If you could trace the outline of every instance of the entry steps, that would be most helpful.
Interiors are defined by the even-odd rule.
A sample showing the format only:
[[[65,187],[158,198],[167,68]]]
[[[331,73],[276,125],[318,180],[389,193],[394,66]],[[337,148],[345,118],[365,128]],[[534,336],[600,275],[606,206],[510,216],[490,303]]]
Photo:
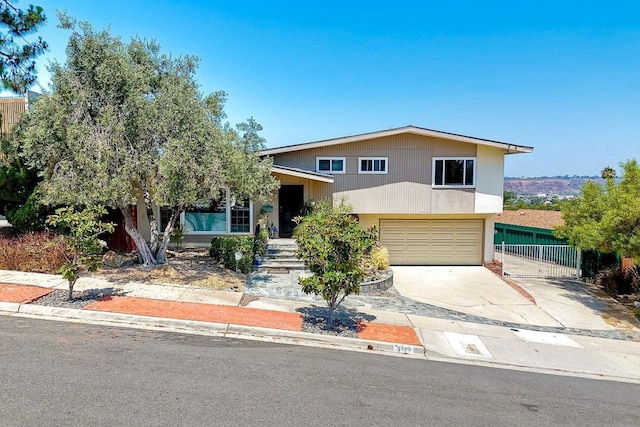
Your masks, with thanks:
[[[268,239],[266,255],[263,257],[261,265],[257,267],[257,271],[262,272],[268,272],[269,270],[304,271],[306,268],[304,262],[296,257],[298,247],[295,239],[282,238]]]

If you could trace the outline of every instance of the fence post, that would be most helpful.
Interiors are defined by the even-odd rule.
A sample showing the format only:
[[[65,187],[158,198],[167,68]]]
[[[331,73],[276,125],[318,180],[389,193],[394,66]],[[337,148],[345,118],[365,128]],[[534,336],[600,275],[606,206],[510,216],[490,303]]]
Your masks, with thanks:
[[[539,255],[538,257],[539,265],[538,267],[539,271],[543,271],[543,265],[542,261],[543,257],[543,247],[542,245],[538,245]]]
[[[505,244],[504,239],[501,244],[501,275],[504,276],[504,258],[505,248]]]
[[[576,248],[576,279],[579,280],[581,279],[581,252],[580,248]]]

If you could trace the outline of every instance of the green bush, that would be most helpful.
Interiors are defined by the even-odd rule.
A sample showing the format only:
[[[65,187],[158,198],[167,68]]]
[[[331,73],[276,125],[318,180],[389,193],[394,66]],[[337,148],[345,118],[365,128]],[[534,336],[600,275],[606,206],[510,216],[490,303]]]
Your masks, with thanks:
[[[14,208],[7,209],[6,213],[6,217],[16,231],[23,233],[27,233],[41,231],[45,228],[45,221],[47,217],[52,211],[37,201],[37,197],[34,193],[29,196],[24,204]]]
[[[261,258],[265,256],[267,248],[268,238],[268,230],[265,228],[261,228],[259,232],[256,235],[254,239],[254,249],[253,247],[254,256],[257,255]]]
[[[364,276],[364,258],[375,245],[375,230],[366,230],[361,227],[356,217],[351,214],[351,207],[343,202],[334,207],[330,200],[326,199],[317,204],[312,214],[301,218],[294,232],[298,245],[297,257],[304,260],[313,276],[298,278],[304,293],[322,296],[327,303],[329,311],[327,323],[329,327],[333,326],[334,311],[347,296],[353,293],[358,294],[360,282]]]
[[[54,215],[50,215],[45,222],[49,225],[64,230],[63,239],[69,248],[69,253],[59,270],[60,274],[68,281],[68,300],[73,300],[73,288],[80,275],[80,266],[84,267],[90,272],[97,271],[102,253],[107,243],[99,238],[104,232],[113,233],[114,225],[99,219],[107,213],[106,207],[98,206],[85,208],[81,211],[76,211],[74,207],[59,208]]]
[[[254,239],[250,236],[225,236],[223,237],[215,237],[212,239],[209,253],[214,260],[222,264],[229,269],[238,269],[244,273],[248,273],[251,269],[253,262],[253,255]],[[242,255],[241,259],[236,264],[235,253],[239,251]]]

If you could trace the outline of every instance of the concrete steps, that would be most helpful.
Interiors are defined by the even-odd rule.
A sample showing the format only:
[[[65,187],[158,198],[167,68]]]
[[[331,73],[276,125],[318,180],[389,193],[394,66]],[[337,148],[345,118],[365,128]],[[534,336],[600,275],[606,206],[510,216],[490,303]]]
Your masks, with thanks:
[[[297,245],[294,239],[270,239],[267,244],[267,251],[262,263],[256,270],[260,272],[267,272],[268,270],[297,271],[304,271],[306,267],[303,261],[299,260],[296,256],[297,249]]]

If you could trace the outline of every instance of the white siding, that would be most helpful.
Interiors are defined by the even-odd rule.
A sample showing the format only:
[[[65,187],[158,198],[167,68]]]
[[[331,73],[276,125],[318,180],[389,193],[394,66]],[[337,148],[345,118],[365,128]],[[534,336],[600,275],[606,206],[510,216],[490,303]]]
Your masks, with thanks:
[[[503,202],[504,159],[504,155],[503,150],[497,148],[482,146],[477,146],[475,206],[475,213],[497,213],[502,212]]]

